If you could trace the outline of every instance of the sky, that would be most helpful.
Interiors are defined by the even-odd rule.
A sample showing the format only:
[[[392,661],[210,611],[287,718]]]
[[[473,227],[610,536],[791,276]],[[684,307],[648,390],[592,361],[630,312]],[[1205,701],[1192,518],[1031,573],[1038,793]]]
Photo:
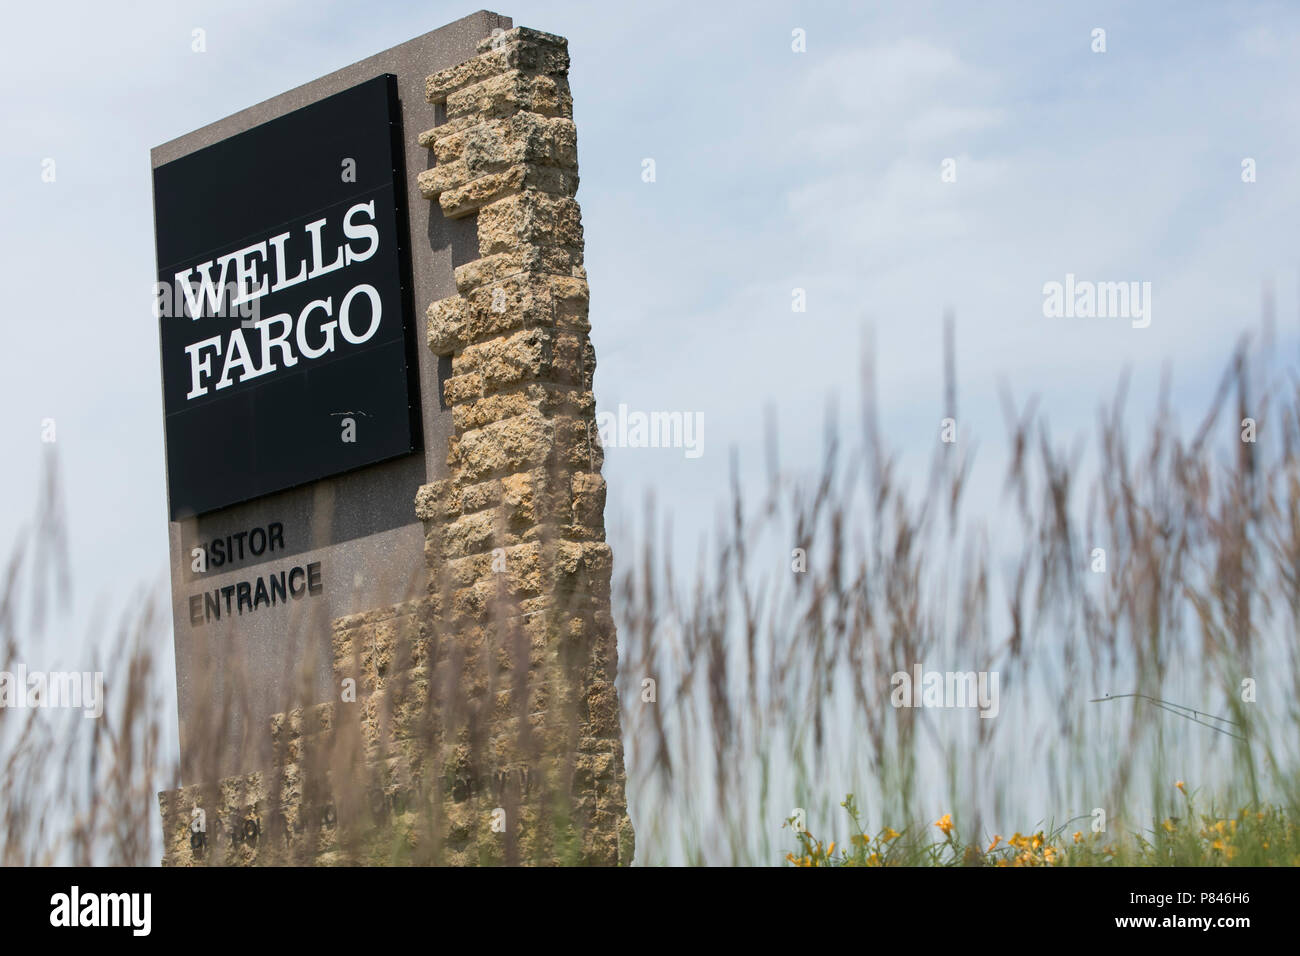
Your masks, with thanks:
[[[1084,431],[1128,368],[1139,413],[1166,363],[1173,369],[1176,406],[1199,416],[1238,337],[1258,330],[1265,289],[1276,303],[1278,353],[1296,354],[1296,207],[1300,192],[1300,62],[1295,57],[1300,11],[1283,3],[1117,3],[597,3],[519,2],[496,11],[569,40],[599,410],[685,411],[703,416],[703,454],[689,458],[682,449],[609,449],[609,534],[618,551],[648,491],[676,518],[681,540],[707,529],[724,497],[733,449],[745,480],[762,477],[763,410],[774,413],[787,467],[816,467],[827,400],[856,403],[864,341],[874,341],[885,438],[922,472],[941,422],[942,315],[955,315],[961,434],[977,441],[1000,475],[1001,382],[1022,399],[1034,393],[1058,432]],[[1,542],[12,542],[37,500],[44,420],[54,419],[70,533],[74,610],[39,653],[73,667],[102,622],[167,580],[167,520],[157,328],[149,301],[155,271],[149,148],[472,12],[451,3],[258,2],[22,5],[9,10],[0,45],[0,279],[6,292],[0,358]],[[1150,283],[1150,325],[1138,329],[1126,318],[1045,317],[1044,284],[1077,280]],[[191,50],[194,29],[205,30],[206,52]],[[1253,160],[1254,182],[1243,182],[1243,161]]]

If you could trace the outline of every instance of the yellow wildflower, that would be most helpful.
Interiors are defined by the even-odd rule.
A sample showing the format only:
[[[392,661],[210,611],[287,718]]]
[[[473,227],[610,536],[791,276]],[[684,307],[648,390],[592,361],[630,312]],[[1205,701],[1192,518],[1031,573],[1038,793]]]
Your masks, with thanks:
[[[945,837],[949,836],[953,828],[950,814],[946,814],[933,824],[944,833]]]
[[[1080,844],[1083,839],[1081,831],[1075,831],[1073,835],[1073,842],[1076,844]]]
[[[1001,839],[1000,835],[995,834],[994,838],[992,842],[989,846],[986,852],[990,852],[996,847],[997,847]]]
[[[1184,782],[1180,780],[1175,783],[1176,788],[1178,789],[1186,795],[1186,791]]]
[[[889,827],[886,827],[881,837],[881,839],[887,842],[897,838],[901,834]]]

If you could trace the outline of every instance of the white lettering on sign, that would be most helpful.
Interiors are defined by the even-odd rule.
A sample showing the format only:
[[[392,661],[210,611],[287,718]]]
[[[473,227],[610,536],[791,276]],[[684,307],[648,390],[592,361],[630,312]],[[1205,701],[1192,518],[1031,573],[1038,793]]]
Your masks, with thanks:
[[[336,306],[333,297],[312,300],[296,315],[280,312],[251,324],[261,335],[260,349],[247,343],[243,328],[236,327],[227,334],[208,337],[185,346],[191,371],[187,401],[297,364],[299,358],[313,360],[334,352],[338,344],[335,333],[348,345],[361,346],[377,334],[382,320],[381,298],[374,286],[362,282],[351,289]],[[319,219],[304,226],[306,235],[299,240],[310,248],[309,256],[292,263],[286,247],[293,239],[292,233],[282,233],[174,274],[183,295],[186,313],[194,321],[206,315],[224,315],[226,295],[233,285],[232,307],[370,259],[379,248],[379,231],[375,225],[375,201],[353,205],[342,218],[342,231],[346,241],[326,252],[321,235],[328,219]],[[233,283],[227,285],[227,275],[233,275]]]

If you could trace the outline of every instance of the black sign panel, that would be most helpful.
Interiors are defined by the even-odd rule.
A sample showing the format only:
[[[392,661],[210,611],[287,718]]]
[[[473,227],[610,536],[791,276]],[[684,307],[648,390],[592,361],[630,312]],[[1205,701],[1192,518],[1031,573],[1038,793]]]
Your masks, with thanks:
[[[171,519],[202,513],[418,450],[420,432],[417,364],[414,349],[400,120],[395,77],[386,74],[161,166],[154,170],[156,244],[159,269],[155,311],[159,317]]]

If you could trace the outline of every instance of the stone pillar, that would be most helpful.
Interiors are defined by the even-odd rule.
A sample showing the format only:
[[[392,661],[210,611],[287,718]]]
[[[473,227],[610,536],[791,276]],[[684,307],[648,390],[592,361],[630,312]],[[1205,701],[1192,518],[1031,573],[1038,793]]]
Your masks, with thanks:
[[[422,487],[416,511],[426,524],[428,565],[453,631],[476,643],[494,629],[501,650],[503,631],[518,627],[526,637],[529,658],[489,663],[506,679],[506,666],[526,670],[510,687],[497,687],[484,733],[492,759],[527,772],[530,759],[552,765],[559,791],[567,792],[583,861],[613,864],[630,851],[618,702],[614,686],[618,651],[610,609],[611,553],[604,539],[605,489],[592,390],[595,356],[591,345],[576,156],[565,39],[519,27],[481,42],[478,57],[428,78],[427,95],[446,120],[420,136],[436,163],[417,179],[421,192],[451,218],[475,218],[480,257],[455,269],[457,295],[433,303],[428,310],[428,347],[452,361],[443,396],[455,420],[449,455],[451,477]],[[492,675],[466,675],[474,692],[488,693]]]

